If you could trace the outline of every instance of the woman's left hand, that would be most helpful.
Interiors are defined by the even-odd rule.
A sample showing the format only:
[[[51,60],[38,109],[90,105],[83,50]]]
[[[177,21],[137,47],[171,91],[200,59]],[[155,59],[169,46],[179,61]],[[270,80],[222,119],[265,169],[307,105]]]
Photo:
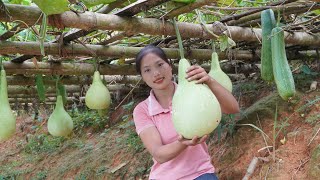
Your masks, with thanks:
[[[203,83],[208,84],[210,82],[211,78],[207,73],[201,66],[197,65],[193,65],[189,67],[186,72],[187,74],[186,79],[189,81],[197,80],[196,81],[197,84]]]

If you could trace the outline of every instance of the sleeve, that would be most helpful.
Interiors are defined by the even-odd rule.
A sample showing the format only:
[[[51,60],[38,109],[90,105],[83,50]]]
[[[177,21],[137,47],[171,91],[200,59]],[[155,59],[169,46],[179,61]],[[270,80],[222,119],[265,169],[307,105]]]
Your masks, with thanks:
[[[133,117],[136,129],[137,134],[140,135],[141,132],[146,129],[150,127],[155,126],[151,118],[148,114],[148,112],[147,108],[145,108],[144,109],[143,104],[138,104],[135,108],[133,113]]]

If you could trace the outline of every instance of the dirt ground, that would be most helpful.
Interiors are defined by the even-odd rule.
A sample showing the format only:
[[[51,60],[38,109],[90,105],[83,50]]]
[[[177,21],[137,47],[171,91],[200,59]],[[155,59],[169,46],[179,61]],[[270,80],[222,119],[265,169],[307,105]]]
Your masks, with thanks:
[[[234,116],[229,120],[224,122],[225,129],[219,136],[216,130],[208,140],[209,149],[218,177],[223,180],[242,179],[247,172],[250,162],[257,157],[255,168],[250,168],[252,173],[249,179],[275,179],[279,180],[292,179],[316,179],[320,176],[312,176],[314,168],[312,162],[320,162],[314,160],[312,155],[320,142],[319,130],[320,126],[320,90],[307,93],[301,93],[289,102],[282,101],[270,87],[264,88],[258,87],[259,91],[247,88],[246,93],[236,94],[243,111],[239,114]],[[143,147],[139,139],[134,132],[134,126],[132,122],[132,107],[128,110],[118,110],[111,115],[112,126],[107,125],[99,131],[94,131],[90,127],[65,139],[54,138],[48,135],[46,128],[46,114],[41,114],[43,121],[39,122],[34,120],[26,114],[17,117],[17,132],[13,138],[0,144],[0,179],[147,179],[152,163],[151,157]],[[278,118],[275,122],[275,114]],[[278,113],[275,113],[277,107]]]

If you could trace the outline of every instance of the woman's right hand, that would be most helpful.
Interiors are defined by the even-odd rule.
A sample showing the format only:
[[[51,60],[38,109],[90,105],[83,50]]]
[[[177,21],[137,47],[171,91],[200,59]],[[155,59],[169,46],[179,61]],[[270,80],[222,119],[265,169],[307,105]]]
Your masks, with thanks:
[[[189,146],[194,146],[202,143],[205,142],[208,137],[208,135],[204,135],[203,137],[199,138],[196,136],[191,139],[187,139],[185,138],[181,135],[179,135],[178,141],[183,144]]]

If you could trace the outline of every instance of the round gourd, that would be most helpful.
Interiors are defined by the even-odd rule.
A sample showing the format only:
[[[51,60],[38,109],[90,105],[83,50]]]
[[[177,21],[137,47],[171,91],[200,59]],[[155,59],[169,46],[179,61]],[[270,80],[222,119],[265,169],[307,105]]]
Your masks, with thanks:
[[[48,122],[48,130],[51,135],[56,136],[68,136],[72,131],[73,127],[73,123],[72,119],[69,114],[65,111],[63,104],[62,96],[60,95],[57,97],[56,106],[53,112],[50,116]]]
[[[215,96],[207,86],[202,84],[197,84],[193,81],[190,82],[186,80],[186,69],[190,66],[189,61],[183,58],[179,62],[178,77],[179,81],[179,85],[173,97],[172,104],[172,113],[173,123],[175,128],[177,132],[183,136],[184,138],[191,139],[196,136],[201,137],[212,132],[216,128],[220,122],[221,118],[221,108],[219,103]]]
[[[87,107],[91,109],[108,109],[110,105],[111,101],[110,93],[106,86],[102,83],[102,81],[100,77],[100,73],[97,71],[95,71],[92,84],[88,90],[85,97],[85,102]]]

